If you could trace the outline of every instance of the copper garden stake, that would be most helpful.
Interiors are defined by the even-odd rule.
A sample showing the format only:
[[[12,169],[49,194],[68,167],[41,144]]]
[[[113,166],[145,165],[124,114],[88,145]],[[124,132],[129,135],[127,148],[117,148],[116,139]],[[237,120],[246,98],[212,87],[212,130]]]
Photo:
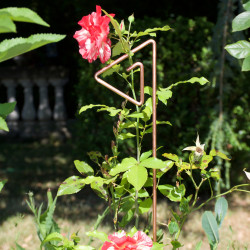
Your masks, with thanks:
[[[108,88],[117,94],[121,96],[127,100],[140,107],[144,102],[144,67],[141,62],[137,62],[128,68],[127,69],[128,72],[138,66],[140,67],[140,100],[139,102],[122,92],[117,89],[98,77],[98,76],[106,71],[115,65],[128,58],[128,54],[124,54],[124,55],[117,59],[107,66],[96,72],[95,77],[96,81]],[[131,52],[135,53],[150,44],[152,44],[153,48],[152,61],[152,81],[153,97],[152,95],[153,101],[153,115],[152,121],[153,125],[152,142],[153,157],[156,157],[156,43],[152,38],[133,49]],[[156,180],[156,169],[153,169],[153,241],[156,241],[156,235],[157,215],[157,203]]]

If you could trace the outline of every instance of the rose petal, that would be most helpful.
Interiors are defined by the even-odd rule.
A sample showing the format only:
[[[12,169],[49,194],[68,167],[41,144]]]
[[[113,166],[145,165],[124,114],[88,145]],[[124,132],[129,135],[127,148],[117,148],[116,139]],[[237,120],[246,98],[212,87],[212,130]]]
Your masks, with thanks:
[[[73,37],[78,41],[79,45],[79,52],[83,58],[88,60],[90,63],[95,60],[99,57],[101,62],[104,63],[110,58],[111,54],[111,42],[108,37],[109,31],[109,26],[110,18],[106,16],[101,16],[101,8],[98,4],[96,7],[96,12],[93,12],[89,15],[83,17],[78,23],[78,24],[82,26],[82,30],[76,31]],[[111,15],[114,16],[114,14]]]

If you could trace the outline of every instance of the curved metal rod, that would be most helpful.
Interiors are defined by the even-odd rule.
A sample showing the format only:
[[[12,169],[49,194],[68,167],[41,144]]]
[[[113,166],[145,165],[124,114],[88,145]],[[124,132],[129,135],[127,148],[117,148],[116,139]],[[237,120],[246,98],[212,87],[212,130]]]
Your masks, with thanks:
[[[132,103],[140,107],[144,102],[144,67],[142,63],[138,62],[135,63],[126,70],[129,71],[133,69],[138,66],[140,67],[140,100],[139,102],[114,87],[98,77],[98,76],[106,71],[115,65],[128,58],[128,54],[124,54],[124,55],[117,59],[107,66],[96,72],[95,77],[96,81]],[[152,87],[153,91],[152,98],[152,104],[153,108],[152,117],[153,128],[152,139],[152,145],[153,157],[156,157],[156,42],[152,39],[150,39],[130,51],[135,53],[150,44],[152,44],[153,49],[152,58]],[[157,230],[157,193],[156,189],[157,185],[156,174],[156,169],[153,169],[153,242],[157,240],[156,234]]]

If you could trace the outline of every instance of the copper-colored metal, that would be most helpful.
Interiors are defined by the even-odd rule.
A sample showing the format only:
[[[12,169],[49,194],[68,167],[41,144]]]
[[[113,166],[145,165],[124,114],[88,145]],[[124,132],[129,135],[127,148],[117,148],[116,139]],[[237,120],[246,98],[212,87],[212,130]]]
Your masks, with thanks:
[[[128,68],[127,69],[128,72],[138,66],[140,67],[140,100],[139,102],[114,87],[98,77],[98,76],[106,71],[115,65],[128,58],[128,54],[124,54],[124,55],[117,59],[107,66],[95,73],[95,77],[96,81],[103,85],[132,103],[140,107],[144,102],[144,67],[141,62],[137,62]],[[153,126],[152,141],[152,145],[153,157],[156,157],[156,87],[157,89],[156,82],[156,43],[152,38],[133,49],[131,52],[135,53],[150,44],[152,44],[153,49],[152,58],[152,87],[153,91],[152,102],[153,109],[152,120]],[[156,168],[153,171],[153,241],[157,242],[156,241],[157,223],[157,189]]]

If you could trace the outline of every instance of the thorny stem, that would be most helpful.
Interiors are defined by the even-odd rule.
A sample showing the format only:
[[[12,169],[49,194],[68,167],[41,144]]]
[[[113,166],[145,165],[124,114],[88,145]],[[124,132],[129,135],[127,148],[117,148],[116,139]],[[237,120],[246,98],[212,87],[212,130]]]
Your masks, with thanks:
[[[139,118],[137,118],[136,125],[136,137],[137,155],[137,160],[139,163],[140,157],[140,149],[139,126]],[[136,218],[135,223],[135,227],[138,228],[139,224],[139,211],[138,196],[138,192],[136,189],[135,194],[135,211],[136,209],[135,218]],[[134,72],[135,71],[131,70],[131,85],[130,85],[134,100],[136,97],[134,87]],[[133,61],[131,55],[129,58],[130,65],[133,65]],[[138,114],[140,112],[140,108],[136,105],[136,110]]]
[[[104,219],[110,211],[109,205],[100,216],[99,214],[96,222],[94,226],[94,230],[97,230],[100,225]],[[93,241],[93,237],[90,237],[88,244],[89,246]]]
[[[130,36],[131,22],[129,22],[129,26],[128,30],[127,41],[129,41]]]
[[[179,237],[183,226],[187,218],[188,214],[184,216],[181,223],[179,227],[179,229],[175,237],[175,240],[178,240]]]
[[[197,199],[199,191],[200,188],[206,179],[202,179],[198,187],[196,188],[194,200],[192,204],[192,209],[194,207],[197,201]]]
[[[175,238],[177,241],[182,230],[184,224],[188,216],[193,210],[191,209],[188,213],[184,215],[184,218],[183,216],[180,226],[179,224],[179,229],[175,237]],[[192,209],[195,205],[196,204],[199,191],[199,190],[206,179],[202,179],[198,186],[196,184],[195,191],[195,195],[194,200],[191,206]],[[191,179],[194,179],[192,178],[194,177],[190,176]]]
[[[190,175],[189,175],[194,185],[196,190],[197,190],[198,187],[193,177],[192,173],[192,169],[193,163],[190,157],[189,156],[190,168]]]
[[[117,229],[117,224],[116,211],[114,211],[113,215],[113,219],[115,231],[119,231]],[[113,186],[111,186],[110,189],[111,194],[112,198],[112,204],[115,205],[115,200]],[[112,212],[112,208],[110,203],[110,209]]]
[[[209,202],[214,199],[216,199],[222,196],[224,196],[235,191],[239,191],[243,192],[250,193],[250,191],[249,190],[239,189],[239,187],[243,187],[250,186],[250,184],[240,184],[242,185],[238,185],[233,187],[229,190],[221,194],[220,194],[213,196],[206,201],[196,208],[191,211],[194,211],[199,210],[201,208]]]
[[[210,179],[208,179],[209,184],[210,188],[211,194],[210,198],[213,197],[213,191]]]

